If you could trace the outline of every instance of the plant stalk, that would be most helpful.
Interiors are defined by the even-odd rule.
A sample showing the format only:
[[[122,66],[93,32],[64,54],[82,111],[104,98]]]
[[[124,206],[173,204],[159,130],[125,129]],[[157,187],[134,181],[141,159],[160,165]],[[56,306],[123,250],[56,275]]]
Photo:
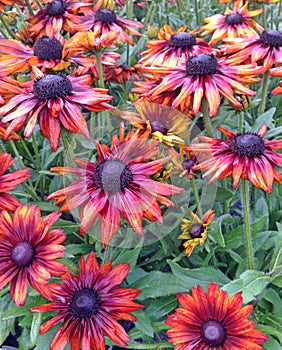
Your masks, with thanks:
[[[250,213],[250,208],[249,189],[249,185],[248,180],[242,180],[242,199],[244,212],[245,230],[246,248],[247,252],[247,256],[248,268],[250,269],[254,269],[253,251],[252,242],[251,226]]]
[[[265,72],[264,74],[263,81],[261,101],[258,112],[259,112],[259,115],[263,113],[264,113],[266,103],[266,99],[268,87],[269,76],[268,72]]]
[[[204,97],[202,100],[202,108],[204,120],[205,127],[207,134],[209,137],[213,137],[213,131],[211,122],[210,118],[208,102],[207,101]]]

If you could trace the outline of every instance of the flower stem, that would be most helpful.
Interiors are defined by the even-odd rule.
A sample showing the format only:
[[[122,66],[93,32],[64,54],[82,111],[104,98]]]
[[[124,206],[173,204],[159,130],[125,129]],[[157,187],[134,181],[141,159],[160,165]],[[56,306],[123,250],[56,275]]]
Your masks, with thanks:
[[[194,178],[191,179],[191,184],[193,191],[193,192],[197,206],[198,212],[200,217],[202,218],[203,214],[203,212],[201,206],[200,200],[196,186],[196,184]]]
[[[246,244],[247,255],[248,267],[250,269],[254,269],[253,253],[252,240],[251,230],[250,213],[250,206],[249,191],[249,187],[248,180],[243,180],[242,183],[242,198],[244,213],[245,226]]]
[[[241,110],[239,113],[239,132],[242,133],[244,129],[244,110]]]
[[[28,9],[30,15],[33,16],[34,14],[33,10],[30,3],[29,4],[29,0],[25,0],[26,5]]]
[[[205,127],[207,134],[209,137],[213,137],[213,131],[211,121],[210,119],[209,108],[207,100],[203,98],[202,101],[202,108],[204,120]]]
[[[195,13],[196,19],[196,26],[198,27],[200,22],[199,19],[199,13],[198,4],[198,0],[194,0]]]
[[[73,163],[74,153],[73,151],[75,146],[74,143],[73,135],[64,128],[62,126],[61,133],[61,137],[64,150],[64,160],[66,164],[66,165],[70,165]]]
[[[103,69],[101,59],[101,52],[97,52],[99,53],[96,53],[96,57],[98,70],[99,78],[99,87],[101,88],[105,88],[104,78],[103,73]],[[112,127],[109,113],[106,109],[105,111],[106,119],[109,133],[112,134]]]
[[[261,102],[258,113],[260,114],[264,113],[266,101],[267,92],[268,88],[268,83],[269,77],[268,72],[266,72],[264,73],[263,82],[262,91]]]
[[[0,21],[3,25],[3,27],[4,27],[11,38],[16,39],[16,38],[14,34],[11,30],[9,25],[7,24],[5,19],[2,14],[1,12],[0,15]],[[3,31],[1,29],[2,34],[4,35]]]

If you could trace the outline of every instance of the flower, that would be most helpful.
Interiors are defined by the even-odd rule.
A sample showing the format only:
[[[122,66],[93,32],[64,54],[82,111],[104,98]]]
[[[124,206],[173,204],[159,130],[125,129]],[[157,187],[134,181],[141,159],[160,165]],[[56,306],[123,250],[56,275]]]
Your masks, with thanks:
[[[1,0],[0,3],[0,12],[5,12],[5,6],[13,6],[15,4],[21,5],[21,6],[25,5],[25,1],[23,0]]]
[[[175,344],[174,350],[214,349],[213,350],[237,349],[244,350],[250,349],[255,350],[260,350],[264,349],[258,345],[266,342],[267,336],[260,331],[256,329],[253,321],[247,319],[253,309],[252,305],[243,306],[242,292],[238,292],[229,298],[227,292],[220,290],[218,285],[214,283],[210,283],[208,287],[207,293],[205,293],[199,284],[196,288],[192,287],[192,295],[187,294],[177,295],[177,298],[182,308],[177,308],[174,314],[168,316],[166,324],[173,327],[167,331],[170,343]]]
[[[188,147],[184,145],[180,151],[180,152],[175,149],[176,148],[170,147],[168,150],[168,154],[171,155],[171,165],[169,171],[169,175],[176,174],[178,174],[180,178],[184,177],[186,175],[188,179],[192,179],[195,175],[193,170],[197,160],[193,152],[190,151]]]
[[[11,98],[9,102],[0,108],[0,116],[3,116],[2,122],[6,123],[10,122],[6,134],[7,138],[13,131],[17,132],[26,124],[24,131],[24,136],[28,137],[32,134],[38,119],[40,129],[42,133],[50,142],[53,151],[57,150],[61,133],[60,128],[61,123],[68,132],[82,134],[89,139],[89,134],[87,124],[79,106],[83,107],[90,111],[96,112],[107,109],[114,109],[107,103],[113,98],[105,93],[109,90],[97,88],[92,88],[87,85],[91,79],[89,75],[77,77],[73,77],[69,75],[52,73],[45,75],[37,68],[33,66],[33,72],[36,78],[25,84],[21,93]]]
[[[32,66],[41,67],[45,70],[51,69],[54,70],[62,70],[69,66],[71,62],[63,62],[69,55],[67,43],[63,45],[59,40],[53,37],[41,36],[32,47],[20,44],[14,40],[0,39],[0,50],[2,54],[0,58],[0,77],[8,76],[13,74],[31,70]]]
[[[118,232],[120,225],[120,215],[129,222],[137,234],[142,235],[142,219],[145,218],[151,221],[163,222],[162,213],[159,203],[172,207],[173,202],[165,197],[184,192],[184,189],[168,184],[160,183],[149,178],[148,175],[153,175],[170,159],[168,157],[152,161],[151,159],[158,156],[158,140],[152,140],[148,142],[149,132],[142,133],[132,130],[124,137],[124,126],[121,124],[119,140],[117,135],[113,135],[111,148],[94,140],[98,155],[96,163],[81,159],[73,159],[81,167],[59,167],[51,168],[51,172],[56,172],[62,175],[74,174],[79,178],[65,188],[57,191],[47,197],[47,199],[56,199],[56,204],[64,203],[60,211],[71,210],[80,205],[81,234],[85,234],[90,228],[98,216],[100,220],[102,242],[104,246],[108,245],[113,235]]]
[[[105,67],[104,72],[104,76],[105,80],[110,81],[115,81],[120,84],[124,84],[126,81],[130,81],[132,76],[133,77],[138,80],[140,79],[139,76],[134,67],[128,66],[127,64],[123,64],[116,67],[117,66],[109,66]]]
[[[280,1],[278,0],[251,0],[248,2],[263,3],[274,3]],[[219,0],[219,3],[227,3],[233,1],[231,0]],[[241,1],[243,0],[234,0],[234,5]],[[245,2],[248,0],[244,0]]]
[[[234,92],[249,95],[255,95],[255,92],[244,85],[260,80],[260,78],[254,78],[254,76],[264,71],[263,67],[257,67],[256,64],[249,64],[237,66],[226,65],[226,57],[217,58],[212,54],[200,54],[179,62],[178,66],[174,68],[158,68],[152,67],[152,73],[159,73],[164,72],[165,76],[159,84],[143,95],[154,102],[157,96],[166,92],[178,92],[177,96],[172,103],[171,107],[184,111],[190,111],[191,105],[193,114],[196,115],[201,106],[202,99],[205,98],[209,105],[209,113],[211,117],[215,117],[220,104],[220,97],[222,96],[228,99],[232,104],[238,108],[243,108],[242,104],[234,97]]]
[[[225,44],[222,47],[222,52],[230,56],[226,60],[227,64],[237,65],[243,62],[250,61],[254,63],[257,63],[263,67],[265,72],[269,70],[274,64],[282,60],[282,32],[275,30],[264,30],[260,35],[255,35],[250,38],[227,38],[223,40]]]
[[[282,66],[280,65],[279,67],[273,68],[268,71],[269,75],[273,76],[282,77]],[[282,82],[281,80],[278,87],[277,87],[272,90],[272,94],[281,94],[282,92]],[[281,62],[277,62],[281,64],[282,64],[282,59]]]
[[[264,29],[259,24],[252,19],[252,17],[256,16],[263,12],[263,9],[259,9],[251,11],[248,11],[248,1],[245,2],[242,0],[234,4],[234,10],[231,10],[227,7],[225,10],[224,15],[220,14],[216,14],[203,20],[207,24],[201,27],[204,32],[200,35],[206,36],[212,33],[212,36],[209,42],[212,46],[224,38],[230,38],[239,37],[242,35],[247,37],[251,37],[257,34],[257,33],[254,29],[261,33]]]
[[[181,226],[182,234],[177,239],[183,239],[188,240],[182,245],[186,248],[185,253],[189,256],[191,255],[193,250],[196,245],[203,245],[207,237],[208,229],[208,225],[214,220],[215,214],[213,210],[209,210],[209,211],[205,213],[201,219],[195,214],[190,210],[190,215],[192,218],[192,220],[182,219],[183,223]]]
[[[279,85],[275,88],[272,90],[272,94],[282,94],[282,81],[280,81]]]
[[[163,142],[169,146],[178,145],[184,145],[184,141],[183,138],[187,137],[189,133],[188,130],[190,124],[190,120],[183,114],[171,108],[159,104],[144,102],[139,102],[134,105],[136,112],[123,111],[120,116],[122,118],[130,122],[135,127],[144,131],[149,129],[151,136]]]
[[[75,30],[82,32],[93,31],[95,36],[99,36],[108,33],[112,31],[117,31],[119,34],[118,39],[122,42],[127,42],[133,46],[133,41],[128,35],[126,31],[130,34],[134,36],[143,36],[133,27],[141,28],[145,27],[141,23],[119,17],[118,17],[114,11],[107,8],[100,8],[101,6],[100,2],[98,2],[94,9],[88,12],[82,16],[77,16],[75,20]]]
[[[158,31],[158,39],[154,39],[148,42],[147,45],[148,50],[141,52],[142,57],[137,64],[141,65],[140,69],[144,66],[161,66],[176,67],[178,63],[179,59],[187,59],[192,56],[203,53],[211,53],[212,49],[204,40],[197,38],[192,34],[194,32],[186,33],[187,26],[184,26],[174,32],[169,25],[165,25],[163,29]]]
[[[282,176],[275,167],[275,165],[282,166],[282,155],[275,150],[282,148],[282,140],[268,140],[263,138],[267,130],[266,124],[263,124],[257,133],[251,132],[244,132],[235,134],[221,126],[216,128],[229,138],[225,140],[201,136],[198,137],[205,143],[194,143],[190,145],[190,149],[194,151],[199,160],[199,164],[194,166],[194,170],[198,170],[202,169],[207,170],[203,177],[206,177],[214,173],[213,177],[209,180],[209,184],[219,178],[229,177],[232,173],[233,182],[232,187],[236,188],[241,177],[244,180],[248,179],[253,185],[271,194],[273,181],[276,181],[282,185]],[[202,154],[205,159],[201,160]]]
[[[63,283],[53,283],[50,287],[52,298],[57,301],[46,304],[32,307],[30,311],[35,312],[41,312],[56,311],[57,313],[53,318],[41,325],[40,330],[41,335],[48,332],[50,328],[62,321],[61,325],[50,345],[50,350],[63,350],[69,339],[71,350],[82,349],[105,350],[105,343],[103,334],[107,335],[110,339],[121,346],[127,346],[127,342],[129,337],[124,329],[117,321],[120,320],[127,320],[134,321],[137,319],[129,313],[144,307],[132,301],[140,294],[140,290],[131,288],[116,288],[125,278],[128,273],[130,268],[130,264],[118,264],[113,269],[111,260],[100,267],[92,250],[85,262],[83,255],[80,260],[80,268],[78,276],[73,275],[68,272],[62,277]]]
[[[10,154],[6,153],[0,153],[0,210],[5,210],[13,213],[20,204],[20,203],[15,197],[5,192],[15,189],[17,185],[23,182],[32,176],[29,173],[30,169],[27,168],[25,169],[14,171],[4,175],[7,170],[14,162]],[[2,125],[0,131],[3,132]]]
[[[80,2],[76,0],[54,0],[50,2],[49,0],[41,1],[46,4],[46,7],[38,12],[27,20],[30,24],[29,30],[30,34],[33,38],[38,38],[44,35],[51,37],[55,37],[58,39],[62,38],[61,31],[64,30],[72,34],[76,32],[74,28],[74,20],[77,12],[85,12],[91,9],[93,4],[92,0],[86,0]]]
[[[11,281],[10,292],[13,300],[18,307],[24,305],[28,289],[28,283],[37,291],[47,298],[51,296],[47,284],[51,276],[61,276],[66,270],[63,264],[54,260],[63,256],[65,247],[60,244],[67,238],[62,234],[63,230],[59,229],[50,230],[50,228],[57,220],[61,214],[57,212],[51,214],[44,218],[41,218],[40,208],[35,205],[28,206],[26,205],[20,205],[15,211],[12,218],[7,211],[1,211],[0,216],[0,288],[4,287]]]

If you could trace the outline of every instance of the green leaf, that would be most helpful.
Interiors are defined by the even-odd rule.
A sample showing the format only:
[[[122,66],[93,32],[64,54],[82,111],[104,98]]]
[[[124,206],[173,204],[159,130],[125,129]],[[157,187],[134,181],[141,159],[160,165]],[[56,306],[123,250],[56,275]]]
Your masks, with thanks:
[[[53,228],[58,228],[63,229],[65,234],[73,233],[78,231],[80,226],[78,223],[76,223],[69,221],[61,219],[58,219],[54,224],[52,227]]]
[[[261,272],[262,271],[248,270],[240,274],[240,278],[233,281],[224,286],[223,288],[229,295],[233,295],[241,290],[243,293],[243,297],[244,303],[248,303],[256,298],[257,295],[259,295],[270,281],[270,277]]]
[[[186,287],[186,291],[189,291],[192,287],[196,287],[199,283],[204,289],[208,286],[210,282],[214,282],[222,286],[230,281],[228,277],[223,273],[219,270],[216,270],[210,267],[204,267],[192,269],[184,268],[180,266],[176,263],[171,260],[168,260],[168,263],[172,271],[173,275],[179,278]]]
[[[272,107],[264,113],[259,116],[256,119],[255,123],[252,128],[253,131],[257,132],[263,124],[266,124],[269,128],[273,128],[274,127],[274,123],[273,125],[272,120],[276,111],[276,107]]]
[[[0,316],[0,345],[2,345],[8,336],[11,331],[13,331],[14,327],[14,318],[13,318],[6,320],[3,319],[3,314],[2,310],[4,310],[8,309],[11,303],[11,299],[10,294],[6,294],[8,295],[1,296],[0,301],[0,309],[1,307]]]
[[[142,333],[151,337],[155,336],[154,335],[154,331],[150,318],[146,313],[144,310],[139,310],[135,312],[134,311],[134,316],[136,316],[137,320],[135,323],[136,328],[142,332]]]
[[[282,315],[282,304],[281,299],[279,295],[274,289],[270,288],[269,288],[265,291],[264,295],[264,299],[265,299],[270,303],[272,304],[273,308],[272,313],[279,316]]]
[[[178,303],[176,296],[168,296],[170,297],[165,297],[158,299],[154,300],[154,302],[149,302],[148,305],[145,305],[147,314],[152,318],[155,320],[159,320],[163,317],[167,317],[168,313],[169,314],[177,307]]]
[[[124,253],[124,251],[113,261],[113,265],[116,265],[121,263],[125,263],[130,264],[130,268],[132,269],[136,266],[139,255],[142,248],[141,247],[137,247],[134,249],[126,250]]]
[[[282,288],[282,276],[278,276],[276,277],[271,281],[272,283],[273,284],[281,288]]]
[[[281,346],[277,340],[270,336],[268,336],[268,340],[267,342],[262,345],[264,345],[264,349],[271,350],[281,350],[282,347]],[[261,330],[262,332],[263,330],[263,328],[261,329],[261,325],[257,325],[257,328]]]
[[[228,199],[232,198],[234,196],[234,192],[224,187],[218,186],[216,190],[216,195],[215,202],[221,202]]]
[[[42,313],[34,313],[33,316],[31,325],[30,336],[30,340],[32,345],[35,346],[37,338],[38,338],[40,328],[42,317]]]
[[[42,211],[51,212],[58,211],[59,209],[59,207],[55,205],[50,202],[42,202],[38,201],[40,202],[33,202],[32,204],[39,206]]]

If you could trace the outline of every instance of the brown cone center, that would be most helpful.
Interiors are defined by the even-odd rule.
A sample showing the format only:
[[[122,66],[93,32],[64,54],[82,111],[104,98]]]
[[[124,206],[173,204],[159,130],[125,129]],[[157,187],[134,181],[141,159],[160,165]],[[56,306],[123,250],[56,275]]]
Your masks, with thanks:
[[[237,134],[232,140],[230,144],[230,146],[231,150],[241,157],[254,158],[262,154],[263,154],[264,150],[265,150],[265,146],[263,138],[257,134],[253,133],[240,133],[242,134]]]
[[[81,318],[90,317],[98,312],[100,304],[100,297],[98,293],[92,289],[90,288],[85,288],[75,292],[75,293],[70,304],[71,309],[76,318]]]
[[[12,251],[12,259],[16,266],[20,268],[23,268],[30,265],[34,258],[35,254],[35,250],[33,246],[30,242],[26,241],[22,241],[22,242],[17,243],[14,247]]]
[[[201,330],[201,335],[203,342],[207,345],[211,347],[218,347],[225,343],[226,335],[226,331],[224,327],[220,322],[213,320],[208,320],[202,325]]]

